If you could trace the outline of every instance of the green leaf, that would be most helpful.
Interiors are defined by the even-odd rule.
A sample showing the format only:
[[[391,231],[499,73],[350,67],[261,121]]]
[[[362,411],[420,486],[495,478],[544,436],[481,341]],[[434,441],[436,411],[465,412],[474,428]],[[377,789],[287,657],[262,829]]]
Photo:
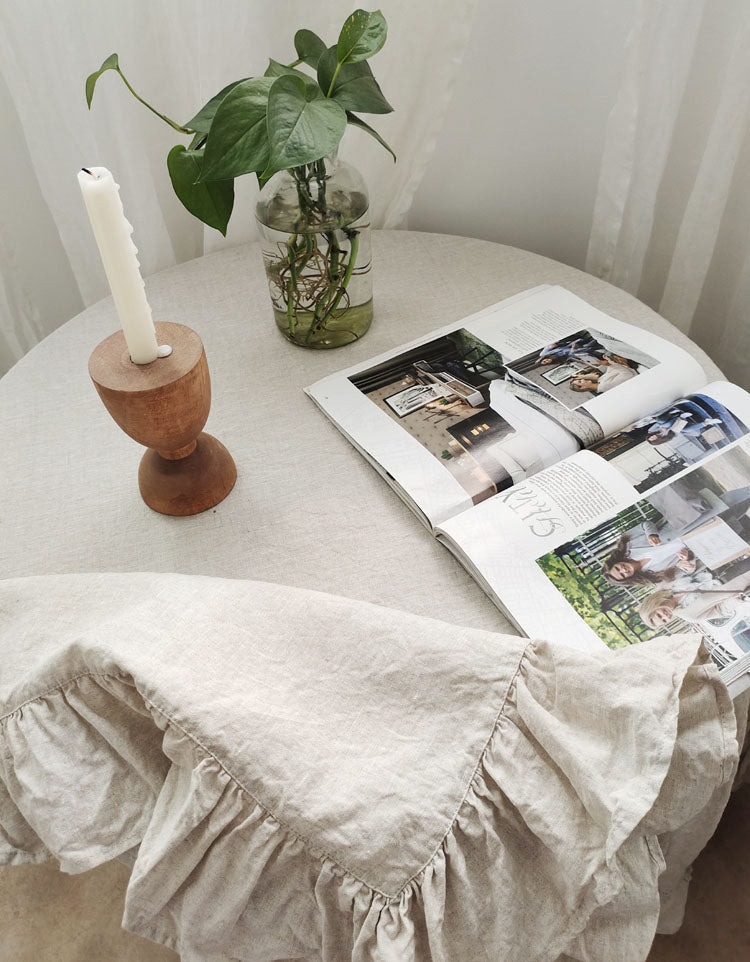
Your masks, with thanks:
[[[224,97],[236,86],[243,81],[241,80],[232,83],[226,86],[207,102],[195,116],[184,125],[187,128],[198,133],[207,134],[210,130],[213,119],[220,104]]]
[[[341,70],[333,89],[332,96],[345,110],[354,110],[366,113],[379,114],[385,114],[393,111],[392,107],[385,98],[375,78],[371,76],[364,76],[355,77],[343,76],[351,69],[368,66],[363,62],[358,64],[344,66]]]
[[[294,40],[294,45],[299,59],[316,69],[319,58],[326,51],[326,46],[322,39],[313,32],[306,29],[299,29],[295,35]]]
[[[234,201],[234,183],[231,179],[223,181],[207,183],[196,183],[200,175],[203,161],[203,152],[187,150],[181,143],[171,149],[167,158],[167,164],[174,191],[179,199],[188,211],[209,226],[218,230],[225,236]]]
[[[319,86],[327,97],[338,66],[337,54],[335,45],[324,51],[319,59],[317,67],[317,77]],[[344,70],[343,66],[340,70]]]
[[[337,70],[338,64],[336,47],[330,47],[320,58],[318,64],[318,82],[322,91],[338,102],[346,110],[380,114],[391,112],[393,109],[384,97],[380,88],[376,81],[368,64],[364,62],[343,65]]]
[[[118,54],[114,53],[105,59],[100,68],[96,71],[88,76],[85,83],[85,89],[88,108],[90,109],[96,83],[99,77],[105,72],[112,69],[119,72],[119,67]]]
[[[270,160],[262,175],[264,180],[280,170],[311,163],[324,157],[333,151],[340,141],[346,126],[346,114],[343,108],[333,100],[317,97],[299,78],[292,76],[282,76],[275,80],[270,92],[268,102],[267,126],[270,151]]]
[[[370,12],[358,9],[346,20],[340,33],[337,45],[337,58],[339,63],[356,63],[367,59],[379,51],[384,45],[387,35],[387,26],[386,21],[380,10]]]
[[[249,172],[261,171],[266,167],[269,157],[266,123],[269,92],[277,81],[272,78],[251,78],[238,84],[227,94],[218,107],[206,143],[201,181],[228,180]]]
[[[312,86],[318,89],[317,81],[304,72],[285,65],[271,58],[268,66],[264,74],[265,77],[269,77],[274,79],[280,76],[295,76],[301,78],[308,87]]]
[[[395,163],[397,159],[393,150],[381,136],[370,126],[360,118],[347,110],[347,119],[348,123],[363,130],[375,139],[387,150],[392,154]]]

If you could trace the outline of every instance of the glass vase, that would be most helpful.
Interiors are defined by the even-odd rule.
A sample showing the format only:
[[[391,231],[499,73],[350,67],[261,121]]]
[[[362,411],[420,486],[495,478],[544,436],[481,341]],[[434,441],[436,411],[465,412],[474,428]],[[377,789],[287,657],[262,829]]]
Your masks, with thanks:
[[[304,347],[322,349],[342,346],[360,338],[369,329],[373,315],[369,199],[363,179],[353,166],[339,160],[335,153],[314,163],[279,172],[271,178],[261,191],[256,208],[256,215],[275,320],[279,329],[289,341]]]

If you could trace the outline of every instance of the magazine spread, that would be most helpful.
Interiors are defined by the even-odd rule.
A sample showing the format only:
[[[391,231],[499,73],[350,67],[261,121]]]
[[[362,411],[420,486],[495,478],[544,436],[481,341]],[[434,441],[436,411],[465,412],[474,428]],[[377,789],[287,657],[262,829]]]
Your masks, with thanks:
[[[667,633],[699,630],[733,695],[748,685],[750,665],[750,486],[750,395],[733,385],[720,381],[624,428],[592,449],[580,452],[477,507],[444,523],[436,535],[458,556],[494,600],[528,636],[555,637],[575,647],[620,647]]]
[[[333,422],[417,510],[431,528],[598,441],[636,419],[705,383],[703,369],[689,354],[661,338],[610,317],[563,288],[547,286],[530,290],[401,348],[320,381],[307,391]]]
[[[703,370],[689,354],[658,337],[609,317],[560,287],[544,287],[531,290],[397,350],[318,382],[307,392],[462,563],[525,635],[555,638],[579,648],[618,648],[666,633],[699,630],[733,696],[750,684],[750,394],[725,381],[706,385]]]

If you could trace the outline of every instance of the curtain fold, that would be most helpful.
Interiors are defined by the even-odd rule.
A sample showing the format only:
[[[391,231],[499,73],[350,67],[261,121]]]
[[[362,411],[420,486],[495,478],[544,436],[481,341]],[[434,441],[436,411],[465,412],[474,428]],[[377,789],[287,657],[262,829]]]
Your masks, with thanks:
[[[297,28],[308,27],[333,44],[343,21],[359,4],[335,0],[316,7],[300,0],[280,0],[272,5],[258,0],[227,0],[218,6],[205,0],[132,0],[128,3],[38,0],[31,4],[0,5],[0,78],[7,86],[10,103],[0,114],[16,113],[25,144],[6,145],[16,163],[32,165],[22,196],[10,196],[11,214],[0,219],[0,371],[72,314],[109,293],[76,179],[77,169],[90,164],[108,166],[118,181],[144,276],[203,253],[256,238],[253,209],[258,187],[252,174],[238,180],[235,209],[226,238],[202,225],[184,210],[173,194],[166,167],[166,153],[177,142],[188,142],[135,102],[114,72],[100,78],[90,113],[85,106],[84,80],[110,54],[117,51],[123,71],[139,95],[179,122],[183,122],[219,89],[238,77],[263,74],[269,55],[288,63],[296,57],[292,39]],[[340,153],[361,168],[371,192],[373,224],[377,227],[402,227],[434,145],[466,46],[477,0],[417,0],[409,4],[384,0],[379,4],[389,23],[389,40],[373,62],[374,72],[396,112],[374,118],[372,123],[397,152],[398,164],[364,132],[348,129]],[[19,237],[17,227],[30,203],[49,219],[49,228],[32,243]],[[68,309],[67,316],[49,308],[49,268]]]
[[[748,132],[750,128],[750,5],[744,0],[638,0],[619,96],[610,115],[585,269],[636,295],[695,339],[733,379],[750,388],[750,337],[747,333],[750,260],[750,233],[738,223],[737,212],[748,208]]]

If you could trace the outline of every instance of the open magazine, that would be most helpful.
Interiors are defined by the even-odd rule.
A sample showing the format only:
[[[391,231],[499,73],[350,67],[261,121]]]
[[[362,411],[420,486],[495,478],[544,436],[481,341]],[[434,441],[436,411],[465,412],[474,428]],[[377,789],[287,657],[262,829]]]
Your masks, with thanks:
[[[542,285],[384,355],[319,381],[306,392],[463,564],[525,635],[555,638],[577,647],[620,647],[667,633],[699,630],[733,696],[750,683],[750,394],[727,382],[707,383],[702,367],[688,353],[656,335],[610,317],[563,288]]]

